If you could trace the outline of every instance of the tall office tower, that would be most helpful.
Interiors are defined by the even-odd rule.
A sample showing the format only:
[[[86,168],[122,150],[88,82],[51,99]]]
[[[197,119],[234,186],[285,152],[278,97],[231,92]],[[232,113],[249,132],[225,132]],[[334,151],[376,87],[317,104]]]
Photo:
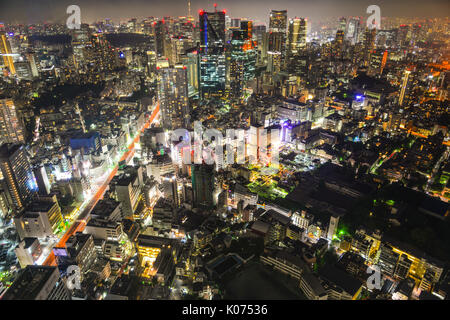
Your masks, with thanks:
[[[343,47],[344,35],[344,31],[342,30],[337,30],[335,38],[334,47],[336,54],[340,56],[342,52]]]
[[[347,21],[345,17],[341,17],[339,20],[338,31],[341,31],[345,34],[347,26]]]
[[[47,173],[44,166],[40,165],[34,168],[33,171],[36,181],[38,187],[38,191],[39,195],[49,195],[51,187],[49,182]]]
[[[20,143],[24,142],[24,131],[22,125],[19,120],[17,114],[15,105],[12,99],[8,98],[0,99],[0,143]]]
[[[398,102],[399,106],[403,106],[405,101],[405,97],[407,93],[409,85],[410,79],[411,70],[405,70],[403,76],[401,89]]]
[[[422,24],[416,23],[412,26],[411,35],[411,42],[412,46],[414,46],[418,44],[419,42],[424,41],[424,33],[425,35],[424,29],[422,26]]]
[[[155,29],[155,47],[158,57],[162,57],[163,56],[168,57],[167,55],[169,50],[168,47],[167,37],[168,35],[167,27],[164,19],[156,22],[154,27]]]
[[[206,12],[200,9],[199,16],[200,36],[201,52],[204,53],[214,52],[218,50],[223,50],[225,43],[225,11]]]
[[[284,67],[286,62],[286,41],[287,19],[287,10],[278,11],[273,9],[270,14],[269,27],[268,60],[269,58],[268,64],[269,62],[271,72],[278,72],[285,68]]]
[[[181,57],[186,51],[187,50],[192,48],[193,44],[192,39],[186,37],[180,36],[173,36],[170,43],[171,45],[171,56],[167,57],[169,58],[169,62],[172,66],[181,62]]]
[[[327,235],[327,237],[329,240],[333,240],[333,236],[335,235],[338,225],[339,221],[339,216],[335,215],[331,215],[330,218]]]
[[[408,47],[410,42],[410,38],[409,36],[410,34],[409,29],[409,25],[401,24],[398,30],[397,37],[397,45],[399,48]]]
[[[31,70],[32,77],[35,78],[39,76],[39,71],[38,73],[37,65],[35,59],[35,57],[33,53],[27,53],[26,56],[28,62],[29,62]]]
[[[293,74],[300,74],[299,65],[299,61],[298,57],[302,55],[302,51],[306,48],[307,24],[306,18],[296,18],[289,20],[288,50],[287,57],[288,55],[287,63],[288,71]]]
[[[143,180],[143,171],[142,167],[125,167],[124,172],[120,175],[113,178],[111,185],[113,192],[116,196],[117,201],[121,202],[122,206],[123,214],[125,218],[132,218],[140,201],[143,188],[144,185]]]
[[[218,97],[222,96],[225,90],[226,76],[226,63],[224,45],[225,47],[225,11],[206,12],[201,10],[199,14],[200,58],[200,92],[202,97]]]
[[[146,52],[147,56],[147,72],[148,74],[152,79],[155,75],[156,77],[157,67],[156,69],[157,61],[157,55],[155,51],[148,51]]]
[[[359,17],[354,17],[349,20],[349,21],[347,26],[345,38],[353,45],[357,43],[359,39],[361,27],[361,21]]]
[[[15,75],[16,73],[15,67],[12,54],[11,46],[9,41],[6,36],[6,34],[4,31],[0,31],[0,52],[3,56],[3,60],[4,64],[8,69],[11,74]]]
[[[174,67],[158,69],[158,96],[160,104],[162,123],[163,128],[170,130],[173,130],[181,128],[187,128],[189,125],[189,107],[188,96],[187,73],[186,67],[182,65],[177,65]]]
[[[257,53],[258,64],[260,65],[264,64],[267,60],[268,45],[269,35],[266,31],[266,26],[264,25],[257,25],[255,26],[254,27],[254,35],[256,39],[257,43],[257,49],[258,55]]]
[[[73,61],[76,69],[78,70],[82,68],[86,61],[85,56],[86,56],[85,49],[87,46],[91,45],[90,36],[91,36],[89,26],[90,25],[82,24],[80,29],[76,29],[72,31],[72,39],[73,57]]]
[[[162,178],[162,184],[164,192],[164,198],[171,200],[173,205],[177,208],[180,204],[180,200],[179,196],[177,179],[175,175],[170,173],[165,175]]]
[[[307,20],[303,18],[299,18],[290,19],[289,24],[289,53],[293,53],[295,54],[306,47],[307,27]]]
[[[244,53],[243,49],[244,45],[244,32],[241,30],[234,30],[231,41],[231,45],[229,65],[228,71],[229,71],[228,77],[231,95],[235,98],[239,98],[242,93],[242,89],[244,85]]]
[[[376,27],[372,29],[366,28],[364,36],[364,55],[363,59],[364,65],[366,68],[368,66],[371,59],[371,56],[375,48],[376,31]]]
[[[285,33],[286,32],[287,24],[287,10],[271,10],[269,24],[269,31],[272,32],[281,32]]]
[[[368,74],[373,76],[376,75],[381,75],[385,66],[387,60],[388,52],[387,50],[380,50],[378,49],[372,53],[370,62],[369,66],[369,70]]]
[[[194,206],[198,208],[209,209],[214,206],[214,202],[213,191],[215,186],[214,169],[214,165],[198,164],[191,165],[192,185],[194,196]]]
[[[32,196],[37,191],[37,187],[29,160],[25,152],[24,146],[19,144],[3,144],[0,148],[0,168],[14,206],[14,215],[23,210],[28,203]]]
[[[187,69],[188,94],[189,97],[196,96],[199,91],[199,53],[197,48],[190,48],[192,49],[186,50],[185,54],[181,56],[181,62]]]
[[[5,293],[2,300],[71,300],[71,296],[69,291],[66,286],[65,282],[61,279],[59,269],[53,266],[44,266],[30,265],[23,269],[22,269],[10,287]]]
[[[246,81],[252,80],[255,76],[256,54],[256,48],[253,39],[253,25],[252,21],[245,20],[241,20],[241,28],[233,31],[231,42],[231,50],[228,51],[229,55],[227,56],[229,63],[228,74],[227,79],[228,79],[232,96],[236,98],[240,97],[243,91]]]

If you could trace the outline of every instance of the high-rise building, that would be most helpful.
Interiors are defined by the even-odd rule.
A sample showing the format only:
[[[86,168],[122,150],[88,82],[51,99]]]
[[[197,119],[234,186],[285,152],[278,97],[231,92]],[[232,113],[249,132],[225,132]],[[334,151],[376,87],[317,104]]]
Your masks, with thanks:
[[[372,53],[371,58],[369,65],[369,74],[372,75],[381,75],[386,64],[388,54],[388,50],[378,50],[378,49]]]
[[[307,24],[306,19],[302,18],[294,18],[289,21],[289,35],[288,48],[287,57],[288,55],[287,64],[287,68],[289,72],[297,75],[301,73],[301,62],[302,60],[298,58],[302,55],[302,51],[306,48]]]
[[[158,56],[159,57],[160,57],[164,56],[168,58],[168,48],[167,31],[167,27],[164,19],[157,21],[154,26],[155,30],[155,42],[156,52]]]
[[[5,293],[2,300],[70,300],[71,298],[70,293],[66,286],[65,282],[61,279],[59,271],[57,267],[49,266],[43,266],[29,265],[24,270],[23,268],[9,289]]]
[[[215,51],[219,48],[223,48],[225,44],[225,11],[205,12],[207,11],[200,10],[199,15],[200,39],[201,49],[202,53],[208,53],[211,51]]]
[[[330,221],[329,223],[327,237],[329,240],[333,240],[333,236],[335,235],[338,225],[339,221],[339,216],[335,215],[331,215],[330,217]]]
[[[214,205],[213,191],[214,189],[214,165],[198,164],[194,164],[191,169],[192,179],[192,184],[194,196],[194,206],[199,208],[208,209],[212,208]]]
[[[271,10],[269,24],[269,31],[272,32],[281,32],[285,33],[286,32],[287,24],[287,10]]]
[[[405,97],[407,93],[409,86],[411,70],[405,70],[404,73],[402,81],[402,84],[399,97],[398,104],[401,106],[403,106],[405,101]]]
[[[143,174],[142,167],[135,168],[133,167],[126,167],[124,173],[120,175],[115,177],[112,181],[113,188],[115,192],[117,200],[122,203],[122,208],[124,217],[127,218],[133,217],[142,195],[143,183]]]
[[[252,37],[252,21],[242,20],[241,23],[241,29],[233,30],[232,38],[230,42],[232,47],[229,51],[228,77],[231,95],[236,98],[240,97],[245,86],[245,82],[255,78],[256,50]]]
[[[307,20],[304,18],[299,18],[290,19],[289,24],[289,54],[295,54],[306,47],[307,27]]]
[[[32,196],[37,190],[37,186],[28,157],[26,156],[24,145],[14,144],[3,144],[0,148],[0,168],[11,199],[14,207],[15,214],[23,210]]]
[[[185,54],[181,58],[181,62],[187,69],[188,94],[189,98],[190,97],[197,95],[199,91],[199,52],[197,48],[191,48],[193,49],[186,50]]]
[[[63,221],[61,210],[57,202],[50,201],[36,200],[31,203],[25,210],[25,211],[15,216],[14,221],[17,232],[21,239],[31,237],[42,238],[56,234],[60,227]]]
[[[225,91],[226,76],[225,41],[225,11],[206,12],[201,9],[199,13],[200,61],[199,65],[200,69],[200,92],[202,97],[219,97],[223,95]]]
[[[273,9],[270,14],[269,25],[268,53],[269,64],[272,66],[269,71],[275,72],[279,72],[284,68],[285,64],[286,53],[287,27],[287,10],[283,10],[279,11]]]
[[[359,40],[360,35],[361,31],[361,19],[358,17],[354,17],[349,20],[346,31],[345,37],[352,45],[356,44]]]
[[[41,195],[48,195],[50,192],[51,187],[49,182],[47,173],[44,166],[38,166],[33,169],[33,171],[36,181],[38,188],[38,193]]]
[[[174,130],[180,128],[187,128],[189,124],[189,107],[188,94],[187,71],[187,67],[182,65],[176,65],[175,67],[163,68],[159,69],[158,74],[158,97],[160,102],[162,125],[165,129]]]
[[[23,127],[18,117],[15,105],[13,100],[8,98],[0,99],[0,142],[7,143],[20,143],[24,142],[24,132]]]
[[[405,24],[401,24],[398,30],[397,37],[397,45],[399,48],[408,47],[410,43],[410,26]]]
[[[9,72],[14,75],[16,72],[13,57],[10,43],[6,36],[6,34],[4,31],[0,31],[0,52],[3,56],[3,61],[4,65],[8,68]]]
[[[367,28],[366,28],[364,36],[364,55],[363,59],[364,63],[364,66],[368,66],[375,48],[376,28],[371,29]]]

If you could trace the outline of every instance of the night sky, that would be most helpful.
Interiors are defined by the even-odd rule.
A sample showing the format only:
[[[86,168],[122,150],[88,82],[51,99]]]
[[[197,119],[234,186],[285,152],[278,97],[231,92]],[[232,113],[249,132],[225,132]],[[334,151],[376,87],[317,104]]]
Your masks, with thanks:
[[[228,14],[232,17],[242,17],[254,19],[256,23],[267,23],[270,9],[287,9],[289,17],[297,16],[313,19],[342,16],[367,16],[366,9],[368,5],[375,4],[380,6],[382,16],[413,17],[444,17],[449,15],[450,1],[445,0],[321,0],[228,0],[224,1],[217,1],[219,9],[227,9]],[[0,22],[12,23],[65,22],[67,18],[66,9],[68,5],[75,4],[79,5],[81,9],[82,22],[90,23],[103,18],[110,18],[117,22],[125,20],[132,17],[141,18],[149,16],[178,16],[187,15],[187,0],[0,0]],[[199,9],[212,10],[214,1],[208,0],[191,0],[192,15],[197,18]]]

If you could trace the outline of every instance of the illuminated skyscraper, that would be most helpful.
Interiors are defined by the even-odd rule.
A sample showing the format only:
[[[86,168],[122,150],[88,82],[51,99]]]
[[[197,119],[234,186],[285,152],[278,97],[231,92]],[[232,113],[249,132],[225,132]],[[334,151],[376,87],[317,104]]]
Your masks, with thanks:
[[[197,95],[199,91],[199,52],[197,48],[191,48],[193,49],[186,50],[185,54],[181,56],[181,62],[187,69],[188,93],[189,97]]]
[[[233,31],[231,42],[231,48],[229,58],[229,82],[232,95],[237,98],[241,96],[243,87],[245,86],[245,81],[249,81],[255,77],[256,51],[256,47],[252,39],[253,37],[253,25],[252,21],[242,20],[240,29],[234,30]]]
[[[369,67],[369,74],[372,75],[381,75],[386,64],[388,54],[388,50],[380,50],[378,49],[372,53],[370,62]]]
[[[29,160],[25,152],[24,146],[19,144],[3,144],[0,148],[0,168],[10,196],[14,206],[15,215],[16,214],[21,211],[28,203],[32,196],[37,190],[37,186]]]
[[[286,32],[287,24],[287,10],[272,10],[270,14],[269,27],[269,31],[272,32],[281,32],[285,33]]]
[[[409,25],[401,24],[398,30],[397,37],[397,46],[400,48],[404,47],[408,47],[410,42],[410,38]]]
[[[82,24],[80,29],[74,29],[71,34],[72,38],[73,58],[74,64],[77,69],[81,69],[86,62],[87,55],[85,51],[86,46],[90,46],[92,44],[90,41],[90,32],[89,25]]]
[[[212,49],[212,51],[216,51],[216,49],[222,48],[222,51],[225,43],[225,11],[205,12],[207,11],[200,10],[199,15],[200,39],[201,49],[202,53],[209,53]]]
[[[290,73],[297,74],[301,74],[299,63],[299,56],[302,55],[302,51],[306,48],[307,24],[306,18],[296,18],[289,20],[289,29],[288,54],[287,52],[288,57],[287,66]]]
[[[354,17],[349,20],[346,31],[345,37],[352,45],[356,44],[359,40],[359,38],[361,31],[361,19],[358,17]]]
[[[306,47],[307,27],[307,20],[303,18],[299,18],[290,19],[289,24],[289,54],[295,54]]]
[[[9,70],[10,73],[14,75],[16,72],[13,59],[11,47],[9,41],[6,36],[5,32],[0,32],[0,52],[3,56],[3,60],[4,64]]]
[[[14,103],[12,99],[7,98],[5,99],[0,99],[0,143],[19,143],[24,142],[24,131],[22,125],[18,119],[16,109]]]
[[[199,13],[200,41],[200,61],[199,65],[200,69],[200,92],[202,97],[222,96],[225,90],[226,74],[226,63],[224,46],[225,44],[225,11],[206,12],[201,9]]]
[[[233,97],[240,97],[242,93],[242,89],[244,84],[244,54],[243,50],[244,42],[244,32],[241,30],[233,30],[233,33],[231,41],[231,48],[229,64],[229,69],[228,67],[229,74],[229,78],[230,90]]]
[[[158,97],[160,102],[162,121],[162,125],[165,129],[174,130],[180,128],[187,128],[189,124],[189,108],[188,97],[187,74],[187,68],[182,65],[176,65],[175,67],[163,68],[159,69],[158,74]]]
[[[371,57],[375,48],[376,28],[371,29],[367,28],[366,28],[364,36],[364,55],[363,59],[364,63],[364,66],[368,66],[371,59]]]
[[[286,51],[286,41],[287,19],[287,10],[283,10],[279,11],[273,9],[270,14],[269,27],[269,34],[268,53],[269,63],[272,67],[270,68],[272,72],[277,72],[284,68],[285,63]]]
[[[402,106],[404,105],[405,97],[406,94],[408,90],[410,78],[411,71],[409,70],[405,70],[402,81],[402,84],[398,102],[399,105]]]
[[[155,42],[156,52],[159,58],[160,57],[164,56],[168,59],[168,48],[167,31],[167,27],[165,23],[165,19],[155,22]]]

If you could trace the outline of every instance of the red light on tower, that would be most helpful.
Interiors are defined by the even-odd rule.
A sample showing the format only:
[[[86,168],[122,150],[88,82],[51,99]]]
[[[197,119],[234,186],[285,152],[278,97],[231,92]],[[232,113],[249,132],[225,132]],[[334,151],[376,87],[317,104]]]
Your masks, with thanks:
[[[205,14],[204,13],[204,12],[201,8],[199,11],[200,16],[201,15]]]
[[[226,8],[225,10],[224,8],[223,13],[226,14],[227,12]]]

